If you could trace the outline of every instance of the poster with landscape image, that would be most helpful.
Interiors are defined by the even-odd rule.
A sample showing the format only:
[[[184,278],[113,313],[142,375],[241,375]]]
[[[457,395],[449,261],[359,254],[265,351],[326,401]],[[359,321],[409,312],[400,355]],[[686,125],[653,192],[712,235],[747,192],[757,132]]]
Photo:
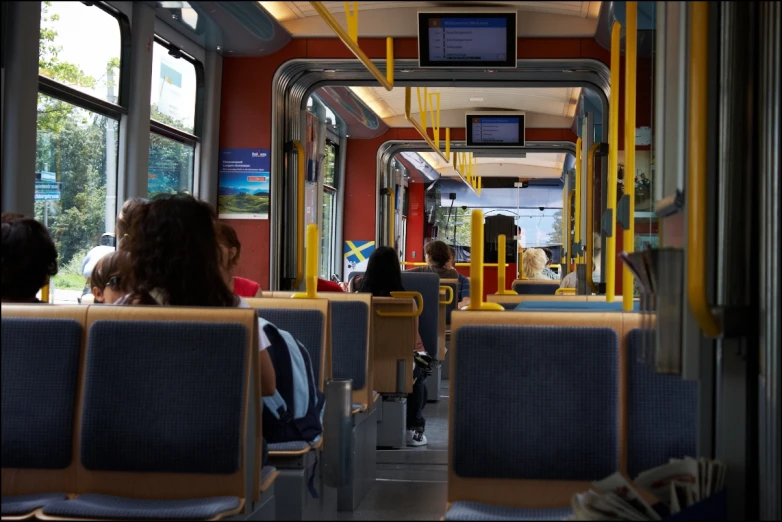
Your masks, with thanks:
[[[220,162],[218,196],[218,207],[219,217],[225,219],[268,219],[269,213],[270,161],[269,149],[253,149],[249,148],[235,149],[220,149]]]

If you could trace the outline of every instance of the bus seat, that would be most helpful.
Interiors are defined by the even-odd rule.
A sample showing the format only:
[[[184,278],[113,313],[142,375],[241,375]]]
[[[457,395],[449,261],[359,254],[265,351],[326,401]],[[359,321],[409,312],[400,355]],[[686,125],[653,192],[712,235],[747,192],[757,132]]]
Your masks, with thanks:
[[[531,312],[523,314],[464,311],[454,315],[449,438],[448,500],[450,507],[445,520],[467,519],[478,511],[512,510],[513,519],[562,518],[573,494],[589,489],[591,482],[622,469],[625,417],[622,411],[621,386],[624,382],[622,348],[624,318],[622,313],[576,312],[564,315],[556,312]],[[497,430],[505,431],[501,442],[480,439]],[[508,396],[525,400],[508,400]]]
[[[73,500],[52,503],[42,510],[44,517],[73,518],[183,518],[212,518],[250,512],[260,499],[261,479],[260,424],[259,377],[254,370],[257,366],[257,322],[254,311],[241,309],[210,309],[167,307],[89,307],[87,314],[87,345],[79,435],[80,458],[76,476],[80,496]]]
[[[629,331],[628,342],[627,373],[628,403],[628,474],[632,477],[643,471],[668,463],[670,458],[681,458],[696,455],[697,433],[697,383],[684,380],[681,376],[656,373],[653,369],[639,359],[643,336],[649,334],[638,328]]]
[[[413,350],[415,343],[414,319],[410,317],[380,316],[377,312],[413,314],[414,299],[410,298],[372,297],[372,356],[374,368],[373,373],[375,388],[378,393],[396,394],[397,361],[402,360],[405,368],[404,389],[398,392],[407,394],[412,392],[412,370],[414,365]]]
[[[545,301],[535,301],[527,300],[520,303],[513,309],[517,311],[532,310],[546,311],[544,310],[584,310],[607,311],[623,311],[623,304],[621,300],[611,302],[589,301],[572,301],[558,302],[553,300]],[[640,302],[635,300],[632,311],[640,311]]]
[[[426,351],[434,360],[439,361],[439,339],[440,291],[440,278],[436,273],[402,271],[402,284],[407,291],[415,291],[422,294],[424,305],[424,309],[419,319],[419,326],[418,330]],[[434,362],[433,373],[426,379],[425,384],[428,398],[428,402],[439,402],[441,375],[441,366]]]
[[[78,447],[75,438],[75,419],[79,373],[83,358],[83,333],[86,322],[87,308],[78,306],[24,305],[3,304],[2,312],[2,517],[31,518],[34,512],[52,502],[64,500],[76,491],[75,458]]]
[[[453,298],[452,302],[446,305],[446,320],[445,318],[446,329],[449,329],[451,324],[451,315],[453,311],[457,309],[458,305],[458,279],[441,279],[440,282],[441,286],[448,286],[452,288],[453,292]]]
[[[560,281],[552,280],[520,280],[518,279],[513,281],[511,289],[521,295],[529,294],[540,295],[554,295],[556,291],[560,286]]]

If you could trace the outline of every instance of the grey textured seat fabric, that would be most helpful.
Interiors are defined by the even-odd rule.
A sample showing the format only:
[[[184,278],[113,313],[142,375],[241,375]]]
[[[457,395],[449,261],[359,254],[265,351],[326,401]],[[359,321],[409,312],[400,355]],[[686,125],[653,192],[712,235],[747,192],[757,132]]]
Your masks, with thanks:
[[[520,295],[555,295],[558,288],[559,290],[559,284],[528,284],[516,282],[511,289],[515,291]]]
[[[354,390],[364,389],[366,379],[367,347],[367,328],[369,309],[365,302],[354,301],[331,301],[332,317],[332,347],[333,377],[340,379],[353,379],[352,386]]]
[[[628,340],[628,445],[629,449],[628,462],[628,474],[632,477],[645,470],[665,464],[672,458],[681,458],[695,455],[697,440],[697,382],[687,381],[676,375],[658,374],[644,362],[638,361],[644,335],[649,336],[649,340],[654,342],[654,333],[635,328],[630,332]]]
[[[278,328],[288,332],[305,347],[310,356],[314,378],[318,383],[321,370],[321,359],[323,343],[323,330],[324,316],[319,310],[293,309],[275,309],[257,308],[258,316],[272,323]]]
[[[153,472],[230,474],[240,469],[242,429],[248,332],[243,325],[235,323],[128,321],[96,321],[89,330],[84,403],[80,444],[82,464],[89,470]]]
[[[456,373],[451,397],[455,402],[453,432],[454,472],[461,477],[515,479],[598,480],[618,470],[618,340],[615,330],[607,328],[533,326],[465,325],[456,332]]]
[[[272,443],[268,444],[268,449],[270,452],[275,451],[299,451],[312,447],[309,443],[305,441],[294,441],[290,442]]]
[[[267,465],[262,468],[261,473],[261,481],[262,483],[267,480],[270,475],[276,471],[276,467]]]
[[[44,493],[42,494],[36,494],[12,496],[3,496],[1,500],[2,506],[2,516],[22,516],[33,512],[53,502],[66,500],[68,496],[64,493]]]
[[[73,424],[82,337],[82,326],[72,319],[51,319],[3,317],[1,338],[2,346],[2,411],[2,468],[64,469],[72,462]]]
[[[498,506],[475,502],[465,502],[459,501],[453,503],[445,516],[445,520],[466,521],[501,521],[532,520],[562,520],[572,514],[572,510],[568,507],[560,508],[518,508],[503,506]]]
[[[402,271],[402,283],[406,291],[412,291],[419,292],[422,296],[424,304],[424,309],[419,319],[419,333],[427,353],[434,359],[438,359],[438,326],[440,277],[436,273],[426,272],[412,272]]]
[[[81,518],[126,519],[201,520],[213,518],[221,514],[235,510],[241,505],[238,497],[215,497],[180,500],[170,500],[138,499],[96,494],[84,494],[72,500],[54,502],[44,507],[43,513],[48,516],[55,516]]]

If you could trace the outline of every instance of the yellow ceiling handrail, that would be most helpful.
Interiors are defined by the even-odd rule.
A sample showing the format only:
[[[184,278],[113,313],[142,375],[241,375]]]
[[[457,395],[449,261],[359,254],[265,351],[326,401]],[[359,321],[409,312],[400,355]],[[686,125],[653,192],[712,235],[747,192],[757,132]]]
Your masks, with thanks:
[[[616,20],[612,26],[610,79],[611,83],[609,114],[609,149],[608,166],[607,207],[611,216],[610,233],[606,241],[606,273],[603,278],[606,282],[606,302],[613,302],[615,298],[616,260],[616,206],[618,167],[618,142],[619,102],[621,25]]]
[[[626,66],[625,71],[625,133],[624,142],[625,158],[624,181],[623,185],[625,194],[628,198],[629,215],[628,228],[623,231],[623,249],[629,254],[634,252],[635,194],[635,173],[636,91],[637,69],[637,2],[626,2],[625,59]],[[626,264],[623,268],[623,311],[629,311],[633,310],[633,274]]]
[[[708,69],[709,7],[707,2],[695,2],[691,4],[690,27],[689,100],[689,172],[687,189],[687,293],[690,307],[701,329],[707,336],[715,338],[722,336],[722,325],[709,306],[706,288],[706,236],[707,186],[708,94]],[[632,293],[625,289],[622,294],[627,295]]]
[[[394,68],[393,37],[386,38],[386,76],[378,69],[361,49],[357,43],[358,29],[358,3],[353,1],[353,14],[348,11],[347,4],[345,10],[349,32],[345,31],[339,23],[323,4],[323,2],[309,2],[327,25],[332,28],[338,37],[386,90],[391,91],[394,85]]]

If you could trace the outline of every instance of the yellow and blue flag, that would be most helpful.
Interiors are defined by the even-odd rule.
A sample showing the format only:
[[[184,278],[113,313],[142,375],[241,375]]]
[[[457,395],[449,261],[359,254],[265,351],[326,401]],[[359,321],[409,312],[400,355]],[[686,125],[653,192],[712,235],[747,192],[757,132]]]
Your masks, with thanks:
[[[354,266],[364,261],[368,260],[375,248],[375,241],[345,241],[344,248],[344,258],[349,266]]]

